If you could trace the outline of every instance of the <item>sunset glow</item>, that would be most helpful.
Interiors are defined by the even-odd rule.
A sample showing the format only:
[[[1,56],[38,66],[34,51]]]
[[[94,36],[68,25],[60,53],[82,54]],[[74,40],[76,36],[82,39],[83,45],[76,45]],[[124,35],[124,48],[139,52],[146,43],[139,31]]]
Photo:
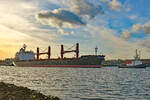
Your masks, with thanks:
[[[80,55],[85,54],[94,54],[94,49],[97,45],[98,49],[98,53],[105,54],[107,59],[122,59],[133,58],[135,49],[141,50],[141,58],[149,58],[150,52],[150,13],[149,0],[28,0],[1,0],[0,3],[0,59],[2,59],[14,57],[15,53],[21,48],[23,44],[27,45],[29,50],[36,51],[36,47],[46,48],[50,45],[52,48],[52,57],[57,57],[60,53],[60,45],[63,44],[71,47],[73,45],[79,41],[80,47]]]

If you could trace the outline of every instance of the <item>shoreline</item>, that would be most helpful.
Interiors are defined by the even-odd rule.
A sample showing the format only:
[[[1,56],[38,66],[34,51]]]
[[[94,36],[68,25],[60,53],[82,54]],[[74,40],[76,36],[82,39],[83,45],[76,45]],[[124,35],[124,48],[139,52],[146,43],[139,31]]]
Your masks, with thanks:
[[[0,82],[0,100],[61,100],[60,98],[49,95],[50,96],[46,96],[41,93],[40,93],[35,90],[28,89],[27,87],[17,86],[16,85],[2,82]]]

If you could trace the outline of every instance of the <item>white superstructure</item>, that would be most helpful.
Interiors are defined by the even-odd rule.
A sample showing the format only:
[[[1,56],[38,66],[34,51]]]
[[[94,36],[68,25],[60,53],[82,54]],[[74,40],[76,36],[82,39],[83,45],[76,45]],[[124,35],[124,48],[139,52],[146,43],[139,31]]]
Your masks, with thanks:
[[[130,61],[132,62],[125,65],[129,66],[133,66],[140,65],[142,64],[142,61],[140,59],[140,53],[139,55],[136,48],[136,54],[133,61]]]
[[[26,47],[27,47],[24,43],[23,48],[21,48],[19,52],[16,53],[15,58],[17,60],[31,60],[35,59],[35,55],[33,51],[26,51]]]

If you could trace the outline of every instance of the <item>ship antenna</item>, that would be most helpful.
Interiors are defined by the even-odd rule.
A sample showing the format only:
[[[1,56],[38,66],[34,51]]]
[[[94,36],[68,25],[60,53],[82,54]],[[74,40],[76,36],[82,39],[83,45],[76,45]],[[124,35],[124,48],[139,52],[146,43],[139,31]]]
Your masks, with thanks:
[[[96,45],[95,51],[95,55],[97,55],[97,53],[98,47]]]
[[[26,46],[27,47],[25,43],[23,46],[24,50],[26,50]]]
[[[136,51],[135,60],[139,60],[140,59],[140,55],[138,53],[137,48]]]
[[[141,49],[139,52],[139,60],[141,57]]]

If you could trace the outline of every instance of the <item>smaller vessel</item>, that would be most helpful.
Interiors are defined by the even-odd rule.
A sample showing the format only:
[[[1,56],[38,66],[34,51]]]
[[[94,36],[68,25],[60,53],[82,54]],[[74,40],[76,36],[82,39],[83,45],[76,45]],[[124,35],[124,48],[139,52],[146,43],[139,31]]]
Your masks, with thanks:
[[[127,60],[125,64],[118,65],[118,68],[146,68],[146,64],[143,64],[141,60],[140,59],[140,53],[139,55],[136,48],[136,54],[134,58],[134,60]]]

